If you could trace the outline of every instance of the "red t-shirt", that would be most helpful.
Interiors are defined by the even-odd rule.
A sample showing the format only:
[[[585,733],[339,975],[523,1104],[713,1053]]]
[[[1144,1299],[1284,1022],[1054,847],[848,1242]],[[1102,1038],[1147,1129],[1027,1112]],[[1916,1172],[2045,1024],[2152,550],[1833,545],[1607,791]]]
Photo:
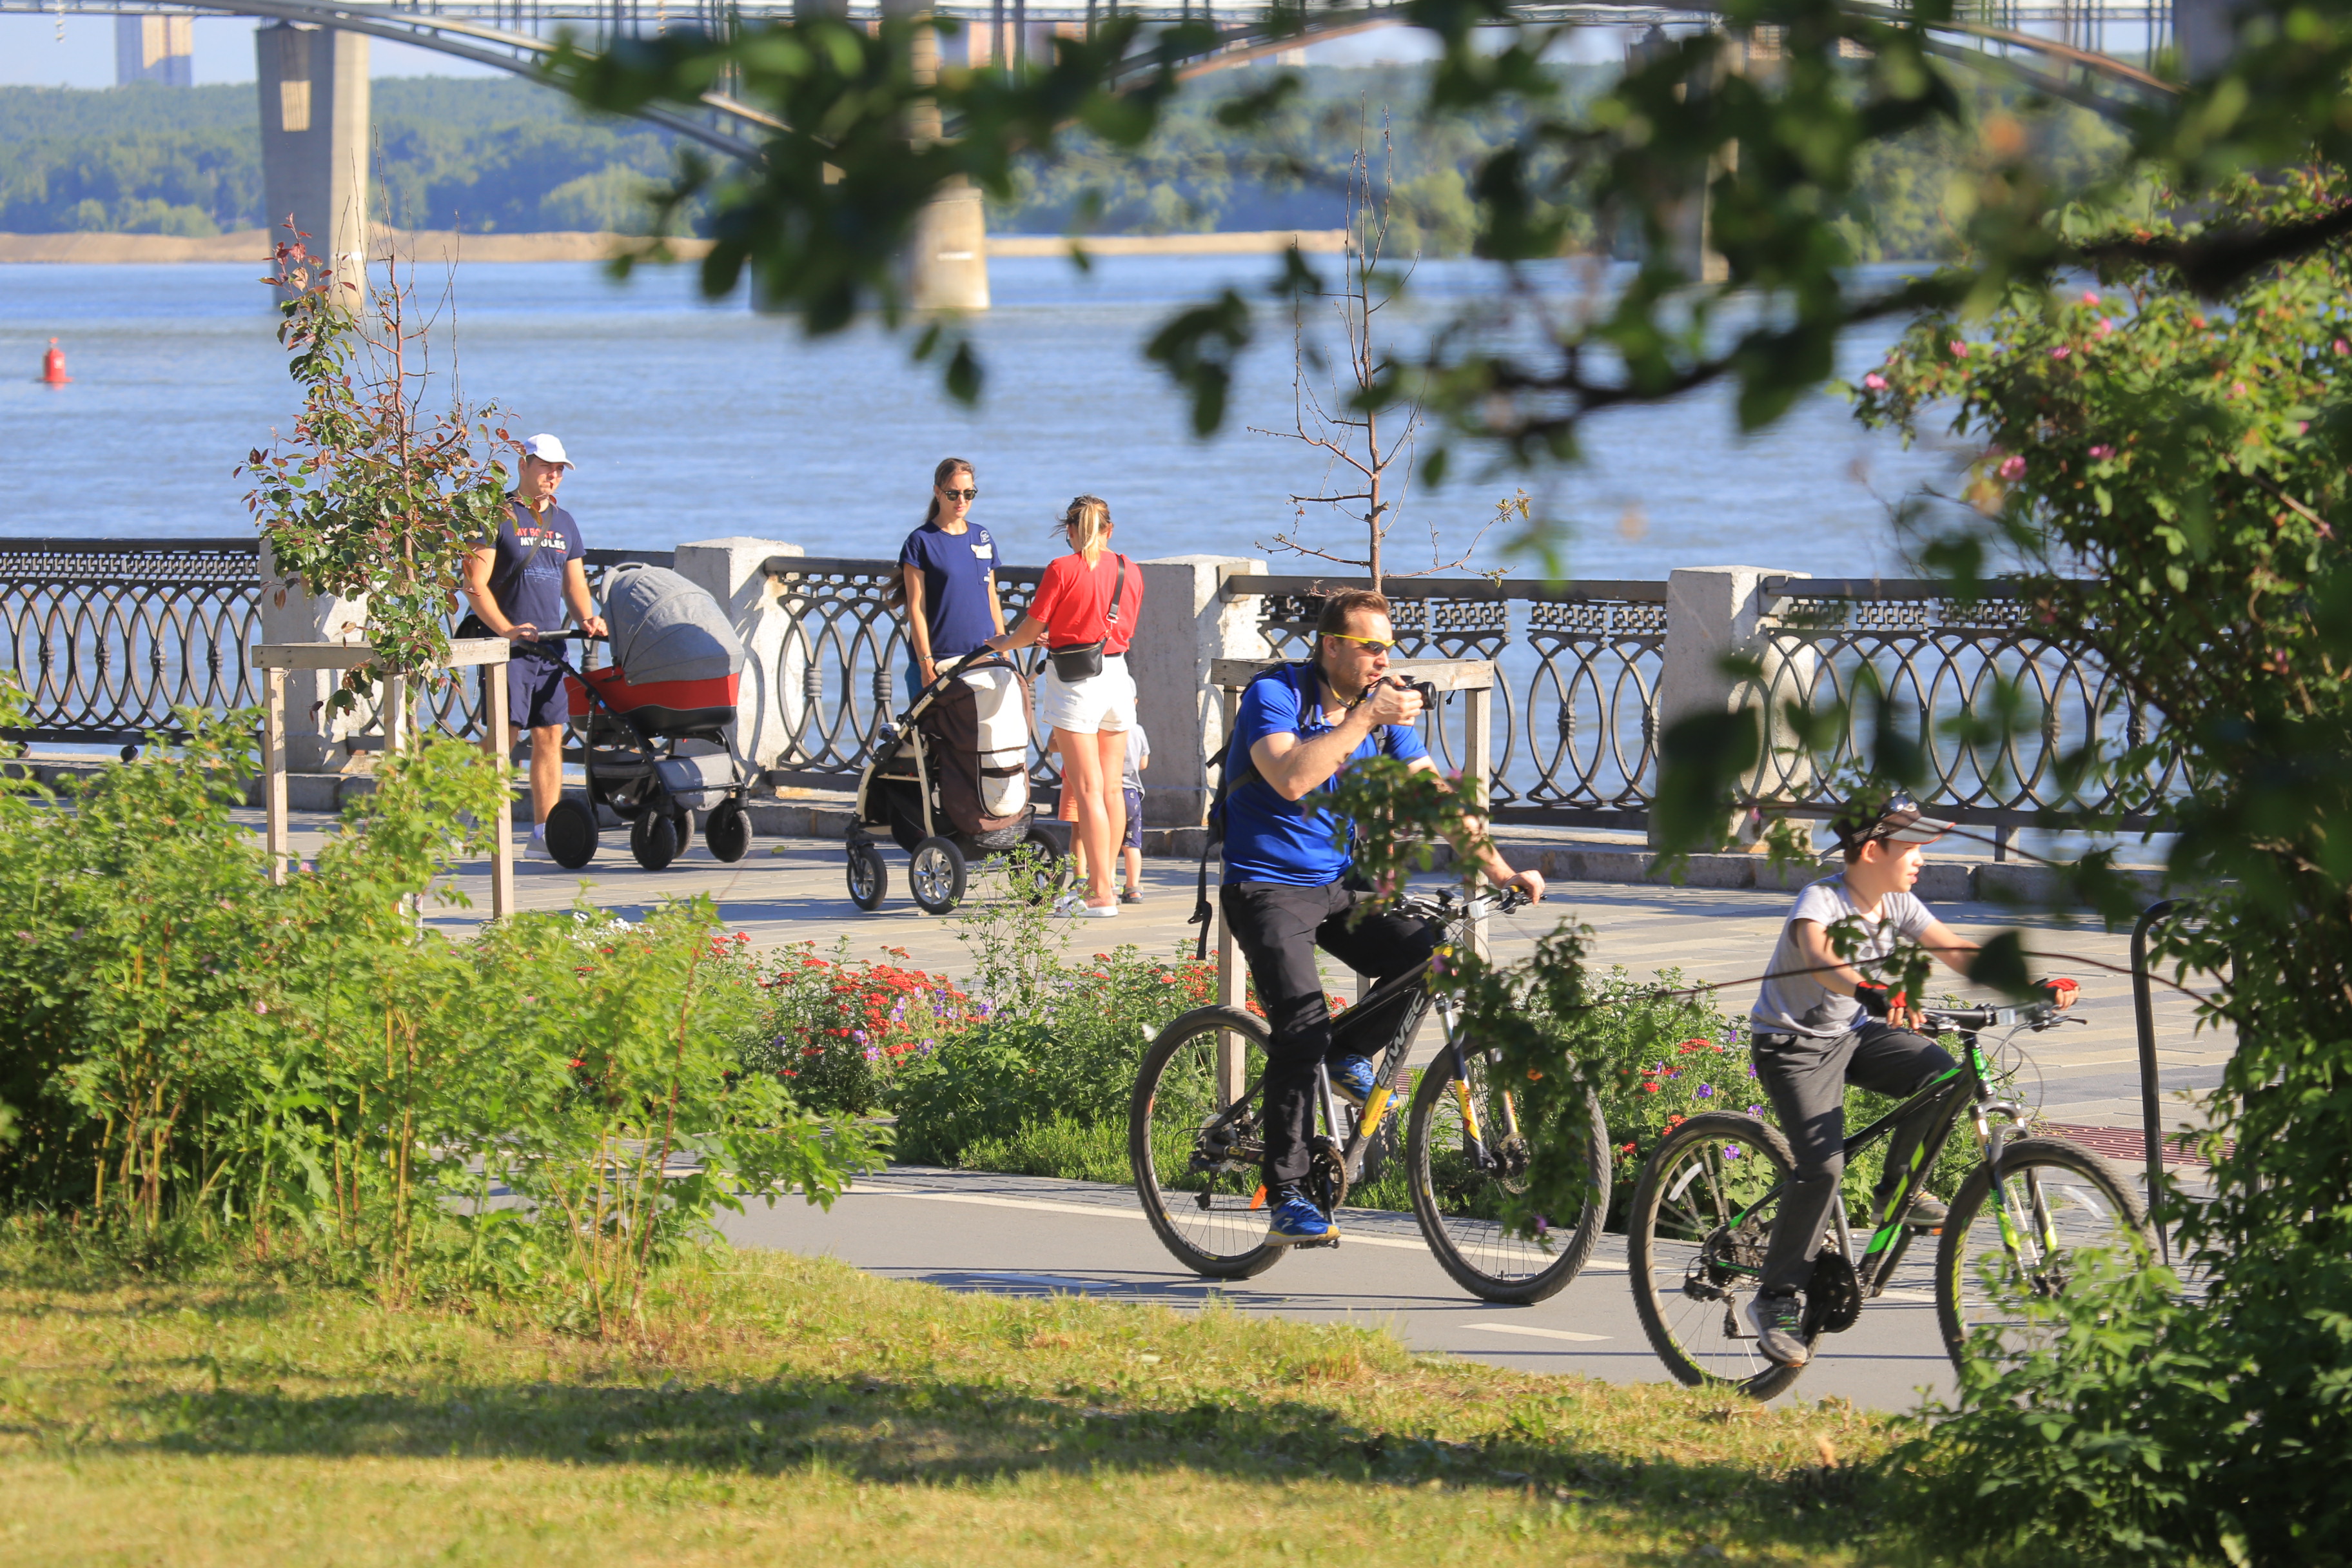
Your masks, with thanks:
[[[1139,566],[1106,550],[1090,570],[1083,557],[1074,552],[1055,560],[1045,569],[1024,614],[1045,624],[1047,648],[1070,647],[1106,639],[1106,655],[1123,654],[1131,644],[1143,595],[1143,575]],[[1110,626],[1108,616],[1118,574],[1124,570],[1124,590],[1119,598],[1119,622]]]

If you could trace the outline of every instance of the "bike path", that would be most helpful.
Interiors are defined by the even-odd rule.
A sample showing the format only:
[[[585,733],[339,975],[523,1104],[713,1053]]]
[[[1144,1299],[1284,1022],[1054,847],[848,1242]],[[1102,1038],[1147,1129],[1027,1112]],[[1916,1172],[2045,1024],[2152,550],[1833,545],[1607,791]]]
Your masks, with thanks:
[[[720,1228],[735,1245],[833,1257],[875,1274],[961,1291],[1030,1298],[1064,1294],[1194,1310],[1214,1295],[1239,1310],[1306,1321],[1340,1321],[1391,1330],[1412,1348],[1526,1371],[1629,1383],[1670,1381],[1643,1335],[1633,1304],[1622,1236],[1604,1236],[1586,1268],[1551,1300],[1531,1307],[1497,1307],[1469,1297],[1437,1266],[1410,1215],[1345,1209],[1341,1247],[1297,1252],[1252,1281],[1209,1282],[1177,1266],[1154,1237],[1131,1189],[1097,1184],[896,1165],[860,1181],[826,1213],[794,1197],[721,1216]],[[1864,1408],[1905,1412],[1918,1407],[1922,1386],[1948,1399],[1954,1389],[1929,1291],[1933,1238],[1915,1246],[1893,1290],[1866,1306],[1853,1330],[1830,1338],[1804,1376],[1775,1403],[1806,1403],[1834,1395]]]

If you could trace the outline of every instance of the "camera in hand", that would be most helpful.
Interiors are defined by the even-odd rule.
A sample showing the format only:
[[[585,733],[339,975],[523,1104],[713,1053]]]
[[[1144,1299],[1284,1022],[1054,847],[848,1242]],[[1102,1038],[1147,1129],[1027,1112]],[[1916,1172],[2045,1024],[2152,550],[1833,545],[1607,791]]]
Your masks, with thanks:
[[[1398,687],[1413,690],[1419,695],[1425,708],[1433,709],[1437,706],[1439,695],[1435,687],[1430,682],[1413,679],[1404,676],[1392,674],[1385,678],[1392,684]]]

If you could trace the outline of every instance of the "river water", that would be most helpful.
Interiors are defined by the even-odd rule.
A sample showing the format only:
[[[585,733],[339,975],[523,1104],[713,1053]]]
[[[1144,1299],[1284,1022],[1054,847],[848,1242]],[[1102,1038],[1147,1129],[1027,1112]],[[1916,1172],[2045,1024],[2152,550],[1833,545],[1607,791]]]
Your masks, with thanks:
[[[792,321],[697,299],[687,268],[646,270],[625,285],[579,264],[470,264],[458,277],[456,339],[465,393],[505,405],[517,433],[556,431],[580,463],[563,493],[593,545],[656,547],[730,534],[780,538],[820,554],[889,555],[921,512],[933,462],[950,452],[975,461],[983,495],[977,510],[1013,563],[1042,563],[1055,552],[1048,521],[1070,494],[1090,489],[1109,499],[1129,554],[1265,553],[1258,545],[1294,521],[1288,498],[1322,483],[1323,462],[1297,443],[1247,430],[1293,426],[1288,324],[1269,319],[1242,367],[1234,416],[1214,441],[1192,439],[1178,399],[1140,356],[1140,344],[1171,310],[1223,285],[1262,282],[1274,264],[1266,258],[1109,258],[1083,277],[1060,258],[1000,258],[990,265],[996,306],[977,329],[990,379],[981,408],[957,406],[878,329],[810,342]],[[255,266],[8,266],[0,279],[0,535],[178,537],[239,534],[251,527],[232,467],[297,409]],[[1501,495],[1523,483],[1565,528],[1564,566],[1580,578],[1657,578],[1675,565],[1740,563],[1842,576],[1901,569],[1885,501],[1951,472],[1949,453],[1904,450],[1854,428],[1842,400],[1822,393],[1761,437],[1739,438],[1722,395],[1603,415],[1591,426],[1586,464],[1533,478],[1483,475],[1473,459],[1442,489],[1412,492],[1391,544],[1392,569],[1429,564],[1433,522],[1457,554]],[[1487,286],[1475,262],[1425,263],[1415,289],[1439,299]],[[38,384],[39,354],[50,336],[62,340],[73,384]],[[1848,374],[1877,358],[1892,331],[1855,334],[1840,358]],[[1539,574],[1532,562],[1505,558],[1499,531],[1478,549],[1475,565]],[[1307,534],[1339,547],[1354,537],[1316,514]]]

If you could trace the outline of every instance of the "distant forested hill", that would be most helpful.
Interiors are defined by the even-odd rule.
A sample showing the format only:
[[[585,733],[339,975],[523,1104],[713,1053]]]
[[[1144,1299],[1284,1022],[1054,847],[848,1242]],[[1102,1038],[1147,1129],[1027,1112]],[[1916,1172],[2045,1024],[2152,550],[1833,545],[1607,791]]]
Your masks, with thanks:
[[[1013,202],[990,205],[993,233],[1138,233],[1337,227],[1344,220],[1346,166],[1366,134],[1378,158],[1384,111],[1420,100],[1414,67],[1310,68],[1303,92],[1245,134],[1215,123],[1215,97],[1250,86],[1259,73],[1243,70],[1212,83],[1216,94],[1181,100],[1160,135],[1138,153],[1115,156],[1082,140],[1059,163],[1024,166]],[[674,168],[674,137],[628,121],[586,116],[556,91],[520,79],[383,79],[373,82],[377,215],[404,227],[497,232],[643,228],[643,191]],[[201,235],[264,226],[255,88],[249,84],[177,89],[148,86],[94,90],[0,87],[0,232],[104,231]],[[1943,258],[1956,242],[1945,215],[1947,192],[1983,159],[1973,131],[1949,130],[1867,153],[1863,194],[1843,220],[1860,260]],[[1393,163],[1382,167],[1395,195],[1391,255],[1462,253],[1475,229],[1469,175],[1487,149],[1513,129],[1504,115],[1486,113],[1423,125],[1400,114],[1390,127]],[[2119,139],[2088,113],[2063,108],[2052,116],[2021,116],[2046,166],[2063,184],[2086,178],[2116,155]],[[1598,91],[1610,73],[1590,66],[1563,72],[1571,96]],[[1589,219],[1570,224],[1576,245],[1606,243]],[[1979,111],[2014,109],[1989,88],[1979,95]]]

